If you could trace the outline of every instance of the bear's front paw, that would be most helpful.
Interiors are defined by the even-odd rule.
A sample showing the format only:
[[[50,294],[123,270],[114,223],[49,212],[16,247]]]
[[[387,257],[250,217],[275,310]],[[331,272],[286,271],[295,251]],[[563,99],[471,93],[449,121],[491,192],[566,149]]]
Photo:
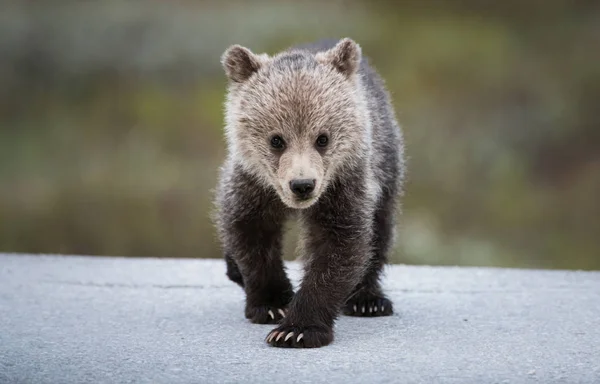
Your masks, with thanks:
[[[258,306],[247,306],[245,311],[245,315],[252,323],[259,324],[279,324],[284,317],[285,319],[287,308],[280,308],[273,306],[263,305]]]
[[[276,347],[299,348],[316,348],[328,345],[333,341],[333,329],[319,326],[304,326],[281,325],[270,332],[266,338],[266,342],[271,345]]]
[[[359,292],[346,301],[343,309],[343,313],[348,316],[367,317],[389,316],[393,314],[393,305],[391,301],[382,295],[377,295],[364,292]]]

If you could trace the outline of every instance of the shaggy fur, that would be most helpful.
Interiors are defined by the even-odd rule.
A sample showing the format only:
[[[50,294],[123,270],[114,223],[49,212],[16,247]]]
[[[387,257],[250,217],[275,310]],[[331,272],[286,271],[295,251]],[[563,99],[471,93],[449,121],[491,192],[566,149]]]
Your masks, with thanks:
[[[379,279],[393,240],[396,200],[401,191],[404,169],[402,135],[382,81],[363,56],[359,45],[348,38],[337,41],[325,41],[293,48],[272,57],[265,54],[258,55],[239,45],[231,46],[222,56],[223,67],[230,81],[226,105],[226,130],[228,156],[222,168],[217,189],[215,221],[226,261],[228,277],[245,289],[246,297],[245,315],[251,322],[279,324],[267,337],[267,343],[279,347],[320,347],[332,342],[334,321],[341,312],[353,316],[383,316],[393,314],[392,304],[382,292]],[[282,233],[285,221],[293,215],[300,220],[303,230],[300,249],[305,262],[305,272],[301,286],[295,294],[284,269],[282,258]],[[315,189],[301,194],[292,186],[299,181],[308,181]]]

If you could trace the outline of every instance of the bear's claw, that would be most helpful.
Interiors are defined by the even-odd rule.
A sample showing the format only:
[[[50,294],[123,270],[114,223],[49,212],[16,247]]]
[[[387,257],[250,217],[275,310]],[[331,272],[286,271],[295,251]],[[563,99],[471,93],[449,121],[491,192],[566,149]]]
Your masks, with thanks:
[[[252,323],[261,324],[277,324],[281,322],[286,316],[286,309],[268,306],[257,306],[255,307],[250,307],[246,309],[246,316]]]
[[[283,325],[269,332],[265,340],[267,343],[275,347],[294,348],[311,348],[324,346],[330,343],[333,339],[333,330],[314,326],[308,327],[286,326]]]
[[[373,317],[388,316],[393,314],[393,306],[391,301],[382,295],[376,295],[363,292],[362,291],[348,299],[343,309],[343,313],[348,316],[367,317]]]

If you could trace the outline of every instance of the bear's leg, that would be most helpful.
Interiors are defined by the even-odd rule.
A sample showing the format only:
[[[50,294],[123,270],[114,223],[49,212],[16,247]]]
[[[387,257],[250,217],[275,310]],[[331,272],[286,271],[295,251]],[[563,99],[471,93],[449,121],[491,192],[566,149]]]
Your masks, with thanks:
[[[333,192],[321,197],[317,203],[306,211],[302,221],[305,226],[303,245],[306,253],[305,272],[301,286],[290,304],[288,313],[281,325],[268,334],[266,341],[273,346],[305,348],[325,346],[333,340],[333,325],[346,299],[361,280],[366,270],[370,257],[372,226],[371,213],[373,209],[365,206],[369,204],[359,191],[351,191],[346,194]]]
[[[227,276],[242,287],[246,294],[245,316],[253,323],[268,324],[279,323],[285,315],[286,308],[293,296],[293,287],[285,272],[282,257],[282,238],[286,209],[279,201],[274,192],[262,190],[260,186],[253,184],[254,180],[241,172],[233,175],[220,191],[218,222],[227,270]]]
[[[383,293],[380,282],[380,278],[384,267],[387,261],[393,238],[395,207],[394,196],[389,193],[385,193],[381,197],[377,208],[374,215],[373,228],[373,255],[371,259],[366,273],[361,282],[355,289],[346,302],[343,309],[343,314],[351,316],[367,317],[388,316],[393,314],[393,304]]]
[[[233,243],[229,248],[233,263],[229,271],[235,276],[234,266],[237,266],[246,295],[245,315],[252,323],[266,324],[279,323],[285,315],[286,308],[293,296],[293,288],[285,272],[282,257],[282,227],[276,227],[271,223],[261,223],[260,217],[255,217],[246,225],[238,224],[232,237]]]
[[[272,223],[261,225],[260,218],[256,217],[246,225],[242,224],[235,225],[235,229],[230,232],[231,243],[227,248],[225,255],[228,271],[228,276],[243,287],[246,293],[246,302],[245,315],[251,322],[263,324],[278,323],[285,315],[286,308],[293,296],[293,288],[285,272],[281,255],[281,228],[275,228]]]
[[[244,284],[243,277],[240,272],[237,264],[230,254],[224,254],[224,258],[226,262],[226,274],[230,280],[236,283],[244,289]]]

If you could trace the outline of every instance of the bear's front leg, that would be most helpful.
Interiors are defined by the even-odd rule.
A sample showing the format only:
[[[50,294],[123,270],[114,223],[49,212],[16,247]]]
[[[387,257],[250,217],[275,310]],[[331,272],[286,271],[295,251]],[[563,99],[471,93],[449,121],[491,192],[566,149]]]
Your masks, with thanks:
[[[263,221],[259,215],[251,219],[238,221],[234,224],[230,234],[233,241],[227,245],[228,253],[238,266],[243,278],[246,300],[245,315],[251,322],[260,324],[279,323],[284,316],[286,308],[293,296],[293,289],[284,269],[281,252],[282,223]]]
[[[275,192],[264,188],[251,176],[238,170],[221,183],[219,193],[217,221],[229,278],[242,286],[246,294],[245,316],[253,323],[266,324],[279,323],[284,316],[288,305],[294,295],[292,286],[285,272],[282,257],[282,238],[284,221],[287,210],[279,200]]]
[[[352,204],[350,198],[335,193],[324,197],[304,213],[303,221],[305,228],[303,244],[307,257],[305,265],[305,274],[300,288],[290,304],[288,313],[281,325],[270,332],[265,340],[272,346],[305,348],[325,346],[333,341],[333,329],[334,323],[347,297],[361,280],[367,268],[371,253],[371,245],[372,227],[370,223],[371,212],[367,202],[363,201],[359,204]],[[352,197],[357,197],[355,192]]]

